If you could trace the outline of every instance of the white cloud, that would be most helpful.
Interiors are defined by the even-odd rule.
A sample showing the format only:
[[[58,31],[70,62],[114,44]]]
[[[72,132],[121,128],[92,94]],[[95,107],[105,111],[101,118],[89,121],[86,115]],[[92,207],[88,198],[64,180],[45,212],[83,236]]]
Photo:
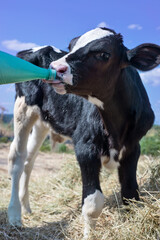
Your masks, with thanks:
[[[142,30],[142,26],[141,26],[138,24],[130,24],[128,27],[128,29],[135,30],[133,29],[138,30]]]
[[[28,49],[35,47],[38,47],[38,45],[34,43],[29,43],[21,42],[15,39],[16,40],[6,40],[2,41],[2,45],[7,49],[16,51],[20,51]]]
[[[98,27],[102,27],[103,28],[104,27],[108,28],[110,26],[105,22],[101,22],[96,26]]]
[[[157,69],[154,69],[148,72],[140,73],[140,75],[142,79],[142,80],[145,84],[149,84],[153,86],[160,86],[160,68],[155,68]]]

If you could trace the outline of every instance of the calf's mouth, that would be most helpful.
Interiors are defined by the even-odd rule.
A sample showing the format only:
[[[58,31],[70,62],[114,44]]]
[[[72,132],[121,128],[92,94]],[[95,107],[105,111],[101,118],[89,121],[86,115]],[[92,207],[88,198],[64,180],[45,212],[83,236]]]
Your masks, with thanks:
[[[54,88],[56,92],[60,94],[64,94],[66,93],[65,86],[65,82],[63,80],[63,74],[61,73],[57,73],[56,77],[57,78],[53,80],[49,80],[43,79],[43,82],[48,83]]]

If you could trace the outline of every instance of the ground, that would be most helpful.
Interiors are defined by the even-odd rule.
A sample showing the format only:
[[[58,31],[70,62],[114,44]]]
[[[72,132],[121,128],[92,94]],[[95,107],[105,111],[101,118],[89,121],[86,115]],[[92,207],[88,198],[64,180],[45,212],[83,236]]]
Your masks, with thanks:
[[[61,168],[61,166],[65,159],[64,154],[60,154],[54,153],[55,152],[49,153],[39,152],[38,156],[37,157],[38,161],[35,161],[33,172],[34,175],[41,175],[39,174],[45,175],[46,173],[46,175],[51,172],[54,174]],[[0,144],[0,173],[2,172],[6,173],[8,172],[7,167],[7,161],[9,150],[9,148],[10,144]]]
[[[23,221],[24,227],[19,229],[9,226],[7,220],[7,208],[10,197],[10,178],[7,171],[7,157],[9,150],[9,144],[1,144],[0,147],[0,232],[0,240],[81,240],[83,235],[83,221],[81,217],[81,179],[79,167],[73,154],[44,153],[40,152],[36,160],[30,183],[30,200],[33,213],[30,215],[23,215]],[[133,201],[127,209],[123,207],[120,197],[120,189],[116,171],[112,172],[102,171],[101,176],[101,184],[105,197],[105,207],[100,217],[99,217],[95,231],[91,235],[90,239],[99,240],[160,240],[160,158],[154,158],[146,156],[142,156],[139,163],[137,176],[140,187],[142,202],[140,203]]]

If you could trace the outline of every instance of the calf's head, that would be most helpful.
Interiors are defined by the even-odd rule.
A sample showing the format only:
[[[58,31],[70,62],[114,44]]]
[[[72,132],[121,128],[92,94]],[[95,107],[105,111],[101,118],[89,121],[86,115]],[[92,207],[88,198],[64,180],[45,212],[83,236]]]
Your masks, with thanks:
[[[64,89],[63,93],[73,93],[88,98],[88,96],[98,99],[102,101],[107,97],[111,97],[115,90],[117,81],[119,81],[123,70],[130,65],[134,66],[140,70],[145,71],[150,70],[157,66],[160,62],[160,46],[153,44],[143,44],[133,49],[129,50],[124,46],[122,36],[119,34],[117,34],[112,30],[104,28],[97,28],[90,31],[79,37],[75,38],[70,42],[69,47],[70,52],[66,55],[58,60],[51,63],[50,67],[57,70],[57,77],[64,85]]]

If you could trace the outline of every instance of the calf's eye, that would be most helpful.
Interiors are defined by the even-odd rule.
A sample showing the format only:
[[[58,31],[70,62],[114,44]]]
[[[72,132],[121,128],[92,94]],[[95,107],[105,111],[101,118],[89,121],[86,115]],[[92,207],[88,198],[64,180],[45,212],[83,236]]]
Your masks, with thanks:
[[[96,59],[102,61],[108,61],[108,60],[110,56],[110,54],[108,53],[97,53],[95,56]]]

